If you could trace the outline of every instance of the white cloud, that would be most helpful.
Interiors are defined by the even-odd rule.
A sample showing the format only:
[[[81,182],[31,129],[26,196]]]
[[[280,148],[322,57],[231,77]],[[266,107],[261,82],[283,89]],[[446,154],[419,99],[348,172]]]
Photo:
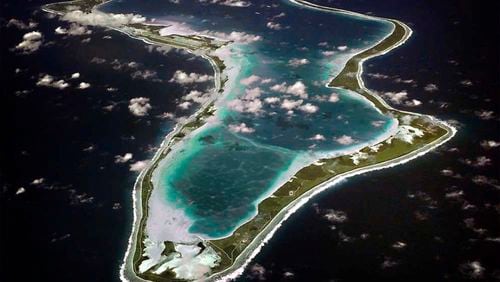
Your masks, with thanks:
[[[300,106],[303,102],[303,100],[294,100],[284,99],[284,100],[281,105],[281,108],[288,110],[292,110]]]
[[[298,67],[304,65],[309,64],[309,60],[305,58],[301,59],[295,58],[288,60],[288,65],[294,67]]]
[[[404,102],[406,103],[404,104],[409,107],[416,107],[422,105],[422,102],[421,101],[416,99],[413,99],[409,101]]]
[[[93,10],[89,14],[79,10],[75,10],[67,13],[61,18],[67,21],[74,22],[85,25],[98,26],[119,27],[124,25],[131,24],[144,23],[146,20],[146,18],[140,15],[134,14],[119,14],[107,13],[101,12],[97,10]]]
[[[336,48],[340,51],[345,51],[349,48],[347,46],[343,45],[344,46],[339,46]]]
[[[276,23],[271,21],[267,23],[266,26],[271,29],[275,30],[279,30],[283,29],[283,28],[280,23]]]
[[[73,73],[71,76],[71,79],[76,79],[80,78],[80,73],[76,72],[77,73]]]
[[[255,42],[263,40],[262,39],[262,37],[257,35],[247,34],[249,33],[233,31],[229,34],[221,32],[205,31],[206,32],[201,32],[211,36],[216,37],[225,40],[234,41],[234,42],[246,44]]]
[[[93,33],[84,26],[80,25],[76,23],[71,23],[69,28],[68,29],[60,27],[60,26],[55,29],[55,33],[57,34],[64,35],[69,35],[76,36],[83,35],[87,35]]]
[[[471,80],[467,79],[460,81],[460,84],[464,86],[467,86],[468,87],[473,85],[473,82]]]
[[[314,113],[318,111],[319,109],[319,107],[310,103],[306,103],[306,104],[300,106],[299,109],[300,110],[306,113]]]
[[[188,74],[180,70],[177,70],[169,81],[170,82],[175,82],[181,84],[187,84],[205,82],[210,80],[214,78],[213,77],[205,74],[204,75],[195,73],[190,73]]]
[[[372,78],[377,79],[387,79],[391,77],[389,76],[384,74],[378,73],[368,73],[367,75]]]
[[[35,179],[29,184],[34,185],[39,185],[44,183],[45,181],[45,179],[43,178],[37,178],[39,179]]]
[[[273,91],[290,94],[297,96],[303,99],[307,99],[308,95],[306,91],[306,87],[303,82],[299,81],[298,81],[293,84],[293,85],[289,86],[288,87],[286,82],[279,84],[273,85],[270,89]]]
[[[204,3],[211,3],[216,4],[233,7],[248,7],[252,4],[248,1],[238,0],[199,0],[199,2]]]
[[[408,95],[407,91],[403,90],[404,91],[396,92],[386,92],[382,95],[389,99],[392,103],[396,104],[400,104],[407,100],[408,99]]]
[[[42,34],[41,32],[37,31],[33,31],[27,33],[23,35],[23,41],[16,45],[15,49],[21,51],[26,54],[29,54],[34,52],[38,50],[42,44],[43,43]]]
[[[261,77],[256,75],[252,75],[248,77],[240,80],[240,83],[246,86],[248,86],[260,81],[261,79]]]
[[[500,142],[499,141],[489,140],[482,140],[480,144],[484,149],[488,149],[495,148],[500,146]]]
[[[329,98],[328,101],[332,103],[335,103],[339,101],[340,99],[338,94],[336,93],[332,93]]]
[[[262,91],[259,87],[255,87],[257,88],[247,89],[245,90],[245,94],[246,93],[243,99],[248,100],[253,100],[259,98],[261,95]]]
[[[476,116],[480,118],[482,120],[490,120],[494,118],[495,116],[495,112],[493,111],[483,110],[479,110],[474,112]]]
[[[460,271],[470,279],[476,280],[477,279],[482,279],[484,276],[485,269],[481,264],[479,261],[473,261],[465,263],[464,263],[460,265]]]
[[[113,162],[118,163],[125,163],[132,159],[133,158],[133,154],[131,153],[126,153],[122,156],[120,155],[116,155],[115,157],[115,161]]]
[[[342,137],[335,138],[335,141],[340,144],[343,145],[349,145],[355,142],[355,141],[351,136],[345,135],[340,136]]]
[[[438,86],[435,84],[429,83],[431,84],[427,84],[424,88],[425,91],[430,92],[435,92],[439,90]]]
[[[323,51],[321,52],[323,56],[328,57],[333,56],[335,53],[335,51]]]
[[[146,168],[149,162],[150,161],[145,160],[143,161],[138,161],[134,163],[130,164],[129,169],[130,171],[139,172]]]
[[[280,101],[281,100],[277,97],[266,97],[264,100],[265,103],[272,104],[279,103]]]
[[[69,84],[63,80],[55,80],[55,78],[53,76],[46,74],[40,78],[37,82],[36,85],[38,86],[42,86],[56,88],[62,90],[70,86],[69,85]]]
[[[313,137],[309,138],[309,140],[318,141],[325,141],[326,139],[323,135],[319,134],[314,135]]]
[[[228,102],[228,107],[233,110],[239,112],[249,113],[253,113],[256,114],[261,112],[262,107],[262,103],[259,99],[253,100],[245,100],[238,99]]]
[[[146,70],[138,70],[130,74],[133,79],[141,79],[146,80],[153,79],[157,77],[157,72],[152,70],[144,69]]]
[[[328,209],[324,215],[325,218],[329,221],[333,223],[343,223],[347,221],[348,219],[348,217],[346,213],[345,212],[331,209]]]
[[[133,115],[138,116],[144,116],[148,114],[148,112],[152,107],[149,102],[151,100],[148,98],[142,97],[138,97],[136,98],[132,98],[129,102],[129,107],[128,105],[129,110]]]
[[[176,106],[184,110],[190,109],[188,108],[193,104],[190,102],[186,101],[184,102],[183,102]]]
[[[187,101],[192,101],[197,103],[202,104],[207,101],[210,97],[210,94],[208,93],[204,93],[200,91],[196,90],[191,90],[183,99]]]
[[[251,133],[255,132],[255,129],[248,127],[245,123],[242,123],[238,124],[231,124],[228,126],[231,131],[238,133]]]
[[[21,30],[27,29],[34,28],[38,26],[39,25],[35,22],[31,22],[31,21],[27,24],[20,20],[12,18],[12,19],[9,20],[6,26],[8,27],[12,27],[13,26],[19,29],[23,29]]]
[[[84,82],[80,82],[78,86],[78,89],[82,89],[80,90],[86,89],[91,87],[90,83]]]

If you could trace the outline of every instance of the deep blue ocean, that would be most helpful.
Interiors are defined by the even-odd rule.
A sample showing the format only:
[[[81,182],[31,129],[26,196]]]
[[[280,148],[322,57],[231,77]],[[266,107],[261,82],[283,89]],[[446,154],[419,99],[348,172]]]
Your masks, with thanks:
[[[409,97],[424,102],[420,107],[407,109],[434,115],[445,120],[453,120],[459,127],[459,134],[443,148],[400,167],[371,173],[348,180],[313,199],[285,223],[249,266],[239,281],[361,281],[459,281],[474,278],[490,282],[499,278],[499,174],[500,148],[488,145],[487,140],[500,141],[498,85],[499,67],[498,42],[498,4],[473,1],[352,1],[315,1],[328,5],[400,19],[412,27],[415,35],[405,45],[389,54],[366,62],[364,78],[368,88],[383,92],[407,91]],[[54,29],[68,24],[48,17],[38,9],[44,1],[10,1],[0,3],[1,49],[0,65],[3,103],[3,126],[0,180],[0,225],[2,244],[0,252],[0,274],[3,281],[118,281],[118,269],[125,251],[132,220],[131,190],[137,173],[130,171],[130,164],[153,157],[154,149],[172,128],[174,121],[159,117],[166,112],[185,117],[196,108],[184,111],[176,107],[191,89],[167,82],[178,69],[199,73],[211,73],[208,62],[182,52],[171,51],[166,54],[147,49],[144,44],[113,31],[91,28],[93,34],[65,38],[54,33]],[[39,23],[35,29],[43,33],[43,45],[37,52],[23,56],[12,50],[28,31],[6,26],[11,18]],[[128,109],[130,98],[147,97],[152,108],[146,117],[133,116]],[[49,74],[72,84],[63,90],[35,86],[41,74]],[[144,80],[132,77],[137,70],[157,72],[152,79]],[[234,21],[251,30],[257,17],[248,16]],[[339,211],[346,213],[347,220],[340,222],[326,216]],[[125,163],[116,163],[116,156],[131,152],[134,158]],[[161,13],[145,4],[133,12]],[[82,80],[93,85],[84,91],[75,88]],[[196,85],[201,92],[213,86],[209,83]],[[137,61],[140,66],[131,69],[123,64]],[[431,83],[440,90],[431,92],[424,90]],[[69,79],[74,72],[80,72],[80,79]],[[26,192],[15,195],[22,186]]]

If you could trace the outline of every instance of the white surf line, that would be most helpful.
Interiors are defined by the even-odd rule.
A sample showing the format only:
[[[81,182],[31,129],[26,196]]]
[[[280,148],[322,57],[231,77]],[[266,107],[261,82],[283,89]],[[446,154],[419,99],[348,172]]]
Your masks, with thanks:
[[[443,121],[439,120],[433,116],[395,109],[389,105],[380,97],[367,89],[362,79],[363,67],[363,63],[367,60],[385,54],[402,45],[410,38],[413,32],[407,25],[397,20],[371,16],[345,10],[322,6],[304,1],[288,0],[298,5],[308,7],[309,3],[315,9],[332,11],[365,18],[374,18],[389,21],[394,21],[401,25],[405,30],[405,34],[403,38],[389,48],[362,59],[358,64],[358,71],[356,75],[357,80],[362,89],[378,100],[384,106],[388,109],[407,114],[426,117],[438,124],[446,129],[447,133],[438,139],[422,147],[403,156],[387,161],[362,168],[356,169],[334,177],[327,181],[311,189],[300,196],[280,211],[233,262],[233,265],[221,272],[212,275],[206,280],[211,281],[227,281],[232,280],[240,276],[246,267],[260,251],[265,244],[269,241],[284,221],[316,195],[350,177],[369,172],[392,167],[403,164],[424,155],[445,143],[455,136],[457,131],[456,128]],[[354,55],[351,59],[355,56],[371,48],[368,48]],[[393,34],[391,33],[379,42],[379,43]],[[375,106],[372,102],[362,95],[361,96]],[[336,88],[330,87],[328,82],[325,86],[329,88]],[[257,244],[253,248],[252,244]],[[394,26],[395,30],[395,24],[391,22]],[[375,47],[378,43],[371,47]]]

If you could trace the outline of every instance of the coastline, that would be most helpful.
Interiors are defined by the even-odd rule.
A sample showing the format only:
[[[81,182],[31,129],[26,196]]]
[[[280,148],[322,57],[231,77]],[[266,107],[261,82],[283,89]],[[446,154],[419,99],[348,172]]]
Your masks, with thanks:
[[[378,170],[402,164],[421,156],[451,139],[456,134],[456,129],[449,125],[430,116],[406,111],[397,110],[388,105],[384,100],[366,88],[362,79],[363,63],[368,59],[385,54],[400,46],[409,39],[413,31],[404,24],[398,21],[365,15],[344,10],[321,6],[300,0],[288,0],[297,5],[323,10],[328,10],[352,15],[391,21],[395,26],[399,23],[405,30],[405,34],[401,40],[387,49],[359,60],[357,67],[356,79],[361,89],[372,97],[357,93],[372,103],[374,107],[381,111],[377,104],[382,104],[388,110],[400,113],[405,113],[417,116],[430,118],[434,123],[438,124],[447,131],[446,134],[426,145],[400,157],[365,167],[358,168],[335,176],[310,189],[280,210],[278,214],[263,228],[234,260],[230,266],[224,270],[213,274],[207,278],[208,281],[225,280],[234,278],[241,274],[244,268],[258,253],[264,244],[272,237],[274,233],[289,216],[315,195],[350,177],[371,171]],[[199,110],[182,123],[177,124],[172,132],[170,132],[162,142],[159,149],[149,164],[139,175],[136,180],[133,193],[134,217],[132,230],[124,260],[120,270],[120,278],[124,281],[149,281],[137,276],[135,263],[137,252],[138,238],[142,239],[143,220],[147,217],[147,200],[144,207],[144,182],[150,180],[147,175],[153,171],[168,149],[170,149],[173,141],[186,125],[195,120],[207,110],[218,97],[218,94],[222,87],[221,71],[214,59],[209,56],[200,55],[210,62],[214,70],[214,80],[216,88],[210,102],[200,106]],[[148,44],[161,45],[163,44],[143,37],[137,36],[119,28],[109,27],[114,30],[124,33],[132,38],[140,40]],[[345,67],[326,87],[335,88],[332,82],[340,76]],[[46,12],[59,13],[56,11],[43,8]],[[351,60],[360,54],[367,50],[354,54]],[[376,99],[379,103],[374,103],[372,99]],[[383,41],[391,35],[389,35],[380,41]]]

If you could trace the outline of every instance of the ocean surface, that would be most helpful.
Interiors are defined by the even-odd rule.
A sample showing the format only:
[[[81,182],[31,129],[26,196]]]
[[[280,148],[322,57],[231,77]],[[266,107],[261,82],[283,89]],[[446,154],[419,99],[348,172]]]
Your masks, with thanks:
[[[378,112],[371,104],[353,92],[325,87],[330,78],[339,72],[349,57],[358,52],[375,45],[392,31],[393,26],[390,22],[302,8],[287,1],[277,1],[271,5],[254,5],[244,8],[207,4],[200,4],[196,1],[182,1],[176,4],[165,1],[128,1],[111,1],[102,7],[103,11],[114,13],[136,13],[157,21],[177,21],[194,30],[207,34],[230,34],[234,32],[245,32],[246,36],[260,39],[246,43],[237,42],[232,49],[232,61],[240,68],[235,83],[228,82],[229,89],[221,101],[217,101],[217,123],[212,122],[199,131],[169,156],[167,161],[160,168],[158,188],[163,190],[170,205],[183,210],[192,222],[189,231],[207,238],[220,238],[231,234],[236,228],[256,214],[257,204],[302,167],[324,156],[339,154],[344,151],[373,143],[396,124],[395,120]],[[245,83],[245,79],[253,75],[261,79],[250,84]],[[334,141],[343,136],[353,140],[345,143]],[[269,21],[280,26],[269,28]],[[337,100],[330,101],[333,92]],[[275,86],[281,86],[282,90],[274,90]],[[298,104],[292,108],[286,104]],[[247,130],[242,132],[242,123]],[[265,102],[272,98],[276,101]],[[302,64],[293,63],[302,60]]]
[[[393,106],[434,115],[445,120],[454,120],[459,127],[458,135],[443,148],[400,167],[370,173],[349,180],[319,195],[289,218],[237,281],[471,281],[496,281],[499,277],[499,210],[499,193],[498,189],[500,149],[482,141],[491,140],[500,142],[498,83],[499,64],[497,19],[498,3],[471,1],[336,0],[315,2],[400,19],[411,25],[414,35],[405,45],[387,55],[367,61],[364,78],[368,87],[382,93],[407,91],[409,98],[424,102],[418,108],[409,108],[400,103]],[[4,110],[0,178],[0,281],[119,281],[118,269],[123,257],[132,222],[132,189],[137,173],[130,170],[130,164],[153,157],[154,149],[171,129],[175,121],[158,117],[165,112],[172,112],[181,117],[193,112],[195,107],[185,112],[177,106],[194,85],[183,87],[168,81],[177,69],[204,74],[213,72],[207,62],[193,56],[171,51],[166,54],[148,51],[144,44],[113,31],[91,28],[93,34],[73,37],[53,34],[58,26],[68,27],[67,23],[46,17],[38,8],[47,1],[3,1],[0,7],[2,105]],[[126,63],[136,61],[157,72],[163,82],[131,78],[135,70],[113,69],[114,58]],[[39,30],[44,36],[44,45],[32,54],[24,55],[12,50],[30,30]],[[68,80],[72,86],[63,90],[35,86],[42,72]],[[128,109],[129,100],[136,97],[149,97],[152,108],[147,116],[137,118]],[[5,26],[11,18],[39,23],[36,28],[26,30]],[[133,152],[133,160],[126,163],[115,163],[115,156]],[[80,92],[75,89],[81,80],[93,86]],[[331,214],[345,213],[347,220],[332,220]],[[430,82],[438,87],[438,91],[430,92],[423,90]],[[81,79],[73,81],[68,78],[75,71],[81,72]],[[94,57],[106,58],[104,65],[91,62]],[[119,105],[111,111],[105,110],[113,101]],[[198,85],[200,91],[209,89],[212,84]],[[490,162],[478,162],[477,157],[486,157]],[[117,92],[107,92],[108,87],[118,88]],[[27,191],[15,195],[21,186]]]

